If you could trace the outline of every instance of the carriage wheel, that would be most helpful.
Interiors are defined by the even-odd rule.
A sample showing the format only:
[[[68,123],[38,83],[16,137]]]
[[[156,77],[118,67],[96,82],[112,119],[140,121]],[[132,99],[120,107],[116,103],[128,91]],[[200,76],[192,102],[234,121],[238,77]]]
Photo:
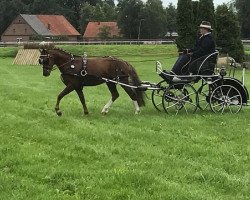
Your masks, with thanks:
[[[210,106],[212,111],[216,113],[225,113],[223,112],[238,113],[242,108],[242,97],[240,93],[234,86],[228,85],[220,85],[214,89],[210,97]]]
[[[190,113],[194,113],[197,109],[197,93],[193,86],[189,84],[178,83],[170,86],[165,90],[163,95],[162,100],[163,107],[166,112],[171,114],[186,113],[186,114]]]
[[[209,84],[206,84],[206,83],[202,85],[197,91],[197,101],[198,107],[202,110],[207,110],[209,107],[209,103],[210,95],[208,94],[212,93],[209,91],[211,90]]]
[[[165,80],[163,80],[159,82],[156,86],[160,88],[156,90],[153,90],[152,93],[152,102],[155,108],[159,111],[163,111],[162,102],[162,100],[163,94],[168,85]]]

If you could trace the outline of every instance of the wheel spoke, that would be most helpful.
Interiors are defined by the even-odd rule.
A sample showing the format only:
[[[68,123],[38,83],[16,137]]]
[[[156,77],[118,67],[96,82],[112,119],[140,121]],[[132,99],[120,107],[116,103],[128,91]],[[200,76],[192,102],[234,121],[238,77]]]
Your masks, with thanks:
[[[214,113],[215,112],[219,112],[222,114],[227,111],[231,113],[237,113],[241,110],[242,106],[242,97],[240,93],[234,86],[230,85],[222,85],[215,88],[215,89],[212,93],[211,97],[210,98],[210,106]]]
[[[180,113],[184,113],[189,114],[187,113],[195,112],[197,108],[197,93],[195,89],[189,84],[175,83],[177,84],[174,84],[165,90],[162,100],[163,106],[163,107],[167,113],[171,113],[176,115]]]

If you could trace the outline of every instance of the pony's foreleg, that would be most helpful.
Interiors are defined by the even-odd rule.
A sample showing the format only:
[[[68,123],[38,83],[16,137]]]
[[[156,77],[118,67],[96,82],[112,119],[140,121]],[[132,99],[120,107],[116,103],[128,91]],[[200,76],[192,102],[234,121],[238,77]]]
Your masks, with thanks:
[[[72,85],[67,85],[65,89],[59,94],[57,98],[57,102],[55,108],[56,114],[59,116],[63,115],[62,114],[62,113],[59,108],[59,105],[61,100],[64,96],[68,94],[74,90],[74,86]]]
[[[115,100],[119,97],[119,93],[118,92],[115,84],[113,83],[107,83],[107,85],[109,89],[109,90],[111,93],[112,97],[106,104],[103,108],[101,112],[103,114],[107,114],[109,110],[109,109]]]
[[[84,88],[78,88],[80,89],[76,89],[76,91],[82,104],[84,112],[85,115],[89,113],[86,105],[85,100],[82,89]]]

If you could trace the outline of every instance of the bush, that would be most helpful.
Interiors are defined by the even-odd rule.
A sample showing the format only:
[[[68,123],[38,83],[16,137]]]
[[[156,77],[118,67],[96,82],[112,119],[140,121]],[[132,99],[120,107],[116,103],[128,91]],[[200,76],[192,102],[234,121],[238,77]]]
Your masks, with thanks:
[[[18,47],[2,47],[4,48],[0,48],[0,57],[15,57],[18,51]]]

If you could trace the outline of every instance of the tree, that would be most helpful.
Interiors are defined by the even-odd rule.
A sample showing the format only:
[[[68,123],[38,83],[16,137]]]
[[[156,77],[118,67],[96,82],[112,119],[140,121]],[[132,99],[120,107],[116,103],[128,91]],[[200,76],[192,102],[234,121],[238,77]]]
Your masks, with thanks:
[[[102,0],[85,0],[84,3],[88,3],[93,6],[97,6],[95,5],[100,4],[102,3]]]
[[[165,36],[166,32],[166,15],[164,9],[162,5],[162,1],[160,0],[148,0],[146,3],[143,16],[144,22],[146,29],[143,30],[145,30],[143,35],[150,39],[159,38],[161,38]]]
[[[102,39],[107,39],[111,37],[111,27],[107,26],[103,26],[99,28],[99,31],[98,36]]]
[[[215,25],[215,20],[214,7],[213,0],[200,0],[198,6],[198,10],[197,21],[199,23],[195,25],[199,25],[202,21],[209,21],[211,24],[213,28]]]
[[[43,0],[45,1],[38,0],[34,0],[32,6],[28,12],[30,14],[61,14],[62,12],[62,7],[55,1],[57,0]]]
[[[97,21],[115,21],[117,18],[117,14],[115,9],[116,8],[112,6],[106,2],[101,3],[103,4],[98,4],[94,7],[93,14],[93,19]]]
[[[198,16],[199,10],[198,12],[199,6],[199,1],[192,1],[193,12],[194,18],[194,24],[197,25],[202,22],[200,20],[199,18],[198,20]]]
[[[25,13],[26,11],[26,7],[21,0],[1,0],[0,3],[0,34],[1,36],[6,29],[17,16],[19,14]]]
[[[172,3],[171,2],[167,8],[166,6],[166,26],[167,30],[170,34],[170,38],[171,37],[173,32],[177,30],[176,18],[177,12],[176,8],[174,7]]]
[[[192,47],[195,40],[196,31],[197,29],[194,24],[194,18],[192,6],[192,1],[190,0],[178,0],[177,9],[177,19],[176,17],[177,23],[177,29],[178,37],[176,41],[178,50],[181,51],[186,48],[188,48]]]
[[[108,4],[109,6],[114,7],[115,7],[115,5],[114,0],[104,0],[103,2]]]
[[[125,38],[136,39],[138,36],[138,28],[140,24],[140,22],[142,18],[142,11],[144,7],[144,5],[142,1],[140,0],[119,0],[117,5],[118,13],[118,25],[121,30],[121,32],[124,36]]]
[[[86,1],[84,0],[57,0],[57,5],[58,5],[61,7],[57,9],[60,9],[59,13],[65,16],[69,21],[72,25],[78,29],[79,25],[80,25],[79,22],[81,7],[81,5]]]
[[[235,4],[238,11],[239,19],[240,19],[241,29],[242,37],[246,38],[250,38],[250,6],[250,1],[248,0],[236,0],[236,4]]]
[[[236,14],[233,10],[228,8],[225,3],[224,4],[217,7],[215,15],[216,20],[217,38],[217,46],[222,48],[221,52],[223,53],[227,53],[235,59],[236,61],[241,62],[243,58],[244,54],[243,46],[240,37],[240,28],[238,19]]]
[[[95,6],[90,5],[89,3],[85,3],[81,6],[79,19],[79,23],[80,25],[79,29],[80,29],[82,33],[85,29],[89,21],[115,21],[117,18],[117,13],[115,7],[112,6],[111,2],[109,2],[109,3],[105,1],[100,4],[98,4]]]

